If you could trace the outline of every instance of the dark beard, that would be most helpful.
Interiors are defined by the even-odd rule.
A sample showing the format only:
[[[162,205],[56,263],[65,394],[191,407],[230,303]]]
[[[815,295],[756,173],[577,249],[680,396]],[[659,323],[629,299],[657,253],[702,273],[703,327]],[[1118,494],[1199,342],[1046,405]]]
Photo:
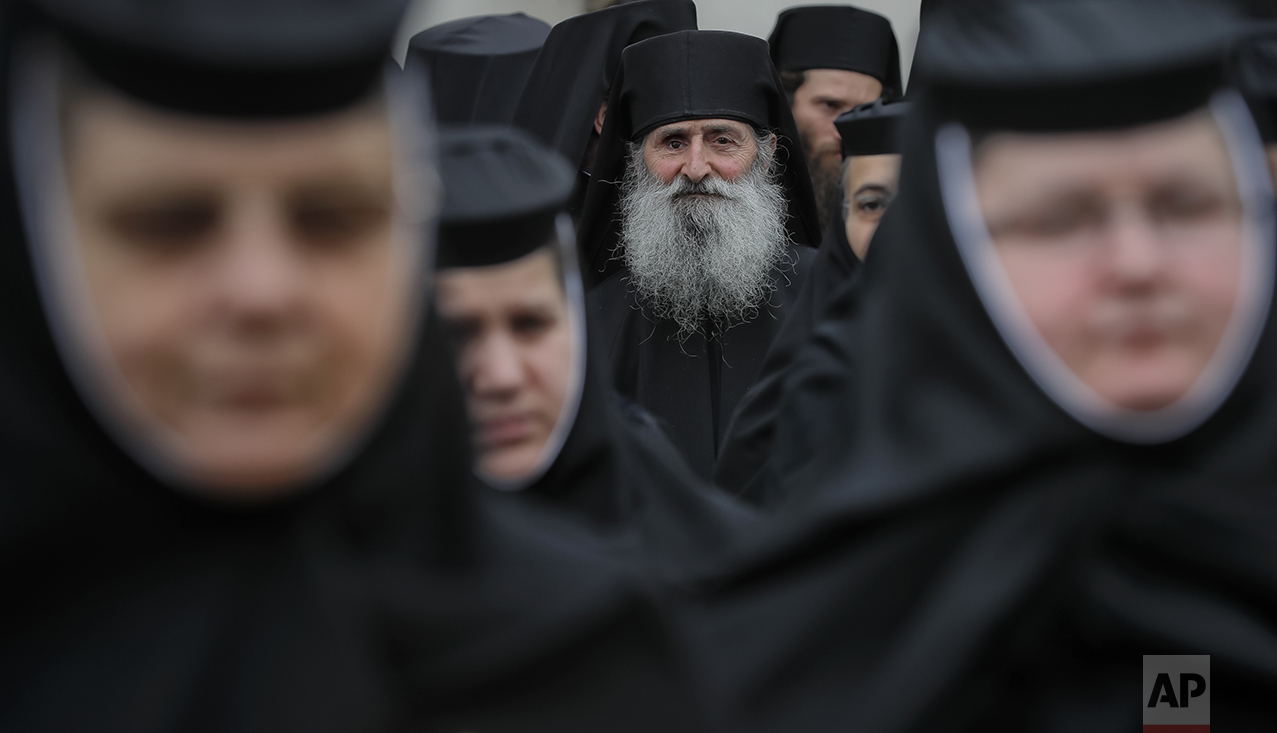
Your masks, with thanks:
[[[825,232],[834,218],[841,218],[842,199],[841,165],[837,163],[831,166],[820,163],[819,158],[813,156],[814,152],[812,142],[805,133],[802,137],[803,150],[807,152],[807,163],[813,186],[821,233]]]

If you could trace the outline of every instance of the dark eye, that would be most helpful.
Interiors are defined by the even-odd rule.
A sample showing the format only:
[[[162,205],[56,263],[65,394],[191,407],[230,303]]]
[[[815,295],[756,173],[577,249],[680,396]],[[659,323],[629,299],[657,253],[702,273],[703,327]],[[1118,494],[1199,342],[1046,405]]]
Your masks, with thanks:
[[[162,200],[119,207],[107,216],[108,225],[120,239],[133,246],[171,253],[188,250],[207,240],[218,228],[222,215],[221,205],[214,198],[201,198]]]
[[[667,144],[671,149],[676,150],[682,149],[684,147],[684,143],[680,140],[676,139],[670,139]]]
[[[891,197],[883,193],[869,193],[858,196],[855,201],[855,207],[858,215],[866,219],[871,219],[880,217],[887,209],[891,201]]]
[[[291,203],[290,218],[294,233],[303,241],[327,246],[349,244],[363,241],[371,234],[381,229],[389,220],[389,211],[387,207],[361,201],[303,197]]]
[[[535,338],[545,333],[554,325],[554,321],[549,315],[538,313],[520,313],[513,316],[510,321],[511,331],[517,336],[523,338]]]
[[[1186,187],[1175,187],[1155,194],[1149,203],[1149,210],[1154,221],[1162,223],[1195,221],[1209,217],[1222,210],[1225,203],[1224,198],[1209,190],[1198,190]]]
[[[719,137],[716,142],[721,145],[728,145],[733,142],[730,138],[726,137]]]

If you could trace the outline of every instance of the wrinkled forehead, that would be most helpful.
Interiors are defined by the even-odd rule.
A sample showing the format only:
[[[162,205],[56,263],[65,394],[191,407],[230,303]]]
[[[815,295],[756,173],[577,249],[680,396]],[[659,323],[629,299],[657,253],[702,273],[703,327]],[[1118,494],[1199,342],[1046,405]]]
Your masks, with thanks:
[[[668,123],[657,127],[650,131],[645,137],[648,142],[674,136],[695,136],[715,134],[728,134],[744,140],[753,137],[759,133],[751,124],[726,118],[695,118]]]

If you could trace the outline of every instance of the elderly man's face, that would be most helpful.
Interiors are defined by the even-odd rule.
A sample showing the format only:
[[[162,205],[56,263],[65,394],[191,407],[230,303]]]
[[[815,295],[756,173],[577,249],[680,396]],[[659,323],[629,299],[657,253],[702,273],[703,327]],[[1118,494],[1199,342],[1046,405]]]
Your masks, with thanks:
[[[725,119],[702,119],[673,123],[657,128],[648,134],[643,147],[644,159],[650,172],[664,183],[669,184],[681,175],[696,184],[708,176],[727,181],[734,181],[750,170],[757,155],[757,144],[751,126],[737,121]]]
[[[1128,131],[1069,134],[995,134],[979,146],[975,161],[977,195],[997,252],[1031,320],[1057,354],[1086,384],[1112,403],[1129,409],[1150,410],[1165,407],[1184,395],[1202,373],[1218,347],[1235,305],[1241,274],[1243,214],[1236,180],[1222,135],[1210,115],[1200,113],[1175,122]]]
[[[618,205],[621,222],[620,241],[631,284],[653,319],[676,321],[680,340],[696,332],[707,333],[756,317],[760,305],[774,288],[771,271],[785,259],[788,236],[785,229],[787,202],[776,162],[777,136],[755,131],[751,126],[729,119],[694,119],[662,126],[631,146]]]
[[[892,154],[850,157],[847,161],[844,185],[846,200],[846,214],[845,229],[849,244],[855,255],[862,261],[866,258],[871,241],[881,219],[897,192],[901,156]]]
[[[92,364],[93,370],[123,378],[114,404],[129,410],[128,423],[158,426],[149,433],[190,477],[223,495],[256,497],[288,489],[326,463],[378,409],[400,365],[412,319],[416,244],[395,225],[390,120],[379,102],[316,119],[285,122],[235,123],[172,115],[144,107],[106,91],[82,91],[69,105],[65,160],[79,258],[87,281],[85,323],[93,323],[112,365]]]
[[[472,420],[479,471],[484,475],[504,482],[522,479],[537,466],[558,420],[569,386],[573,350],[567,300],[555,261],[556,253],[548,246],[513,262],[485,267],[452,268],[438,275],[438,304],[443,318],[450,323],[458,340],[459,372],[466,392]]]

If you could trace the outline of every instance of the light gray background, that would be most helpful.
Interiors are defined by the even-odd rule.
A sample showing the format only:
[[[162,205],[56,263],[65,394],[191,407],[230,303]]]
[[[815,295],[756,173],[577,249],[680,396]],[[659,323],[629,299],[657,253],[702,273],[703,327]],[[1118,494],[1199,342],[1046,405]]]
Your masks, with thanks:
[[[520,12],[545,20],[552,25],[584,10],[586,0],[413,0],[396,46],[396,58],[402,62],[408,39],[416,32],[440,23],[459,18],[478,15]],[[705,29],[737,31],[767,38],[779,12],[788,7],[819,3],[788,0],[696,0],[700,28]],[[907,77],[918,32],[920,0],[858,0],[854,5],[880,13],[891,20],[901,47],[902,70]]]
[[[1210,655],[1143,655],[1143,694],[1140,704],[1143,709],[1143,725],[1208,725],[1211,692]],[[1206,681],[1206,691],[1200,696],[1191,698],[1189,707],[1171,708],[1168,703],[1162,703],[1153,709],[1147,707],[1158,672],[1168,672],[1176,698],[1180,695],[1180,674],[1188,672],[1200,674]]]

